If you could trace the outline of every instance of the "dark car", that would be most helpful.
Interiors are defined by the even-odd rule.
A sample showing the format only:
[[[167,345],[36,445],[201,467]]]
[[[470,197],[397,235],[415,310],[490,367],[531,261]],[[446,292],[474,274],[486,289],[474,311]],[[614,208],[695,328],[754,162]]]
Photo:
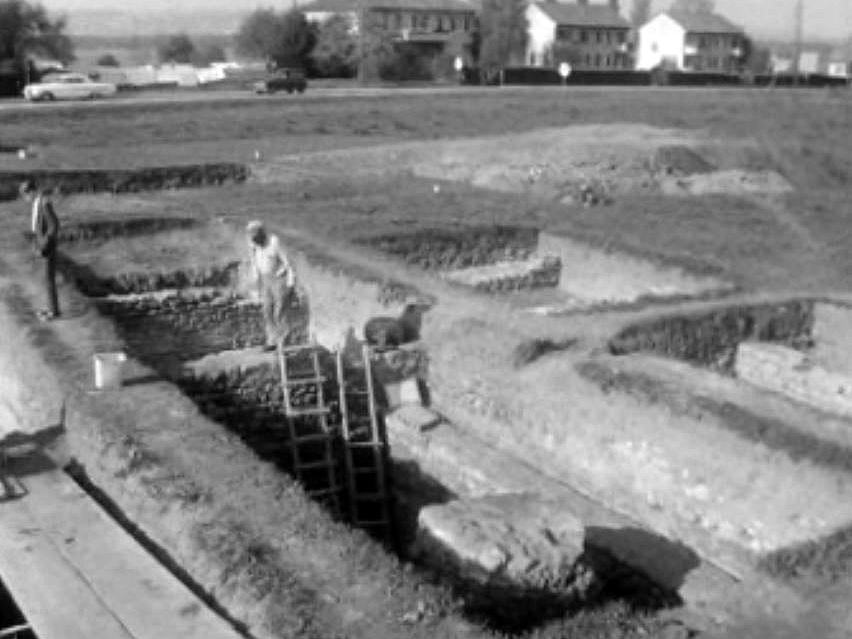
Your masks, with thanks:
[[[300,69],[283,69],[278,71],[276,75],[270,78],[256,82],[254,86],[255,92],[259,94],[266,93],[271,94],[280,91],[285,91],[289,94],[294,92],[303,93],[307,87],[304,71]]]

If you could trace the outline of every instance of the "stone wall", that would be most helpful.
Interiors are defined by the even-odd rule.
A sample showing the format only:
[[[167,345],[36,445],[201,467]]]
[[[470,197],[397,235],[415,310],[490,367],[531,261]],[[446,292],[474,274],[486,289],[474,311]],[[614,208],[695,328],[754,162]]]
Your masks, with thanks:
[[[0,171],[0,201],[18,198],[18,186],[27,179],[35,179],[42,188],[63,193],[107,192],[118,193],[217,185],[229,182],[243,182],[249,177],[249,170],[246,165],[231,163],[212,163],[206,164],[139,168],[135,169],[42,170],[26,171]]]
[[[494,225],[486,227],[463,226],[453,229],[425,229],[415,232],[358,239],[357,242],[398,258],[410,264],[433,270],[455,269],[494,263],[502,261],[524,259],[530,256],[535,249],[538,230],[533,228]]]
[[[473,288],[480,291],[492,293],[554,287],[558,285],[560,274],[562,267],[560,257],[545,256],[519,261],[505,262],[450,271],[443,274],[444,278],[454,283]]]
[[[688,315],[668,316],[633,325],[623,330],[609,342],[609,350],[616,355],[644,351],[684,360],[726,372],[732,371],[738,345],[744,341],[751,340],[791,344],[809,340],[814,320],[814,302],[810,300],[791,300],[786,302],[726,307]]]
[[[129,272],[110,277],[98,277],[86,266],[71,261],[60,256],[60,267],[65,275],[72,280],[80,291],[91,297],[103,297],[109,295],[122,295],[152,293],[166,289],[177,289],[211,287],[225,288],[234,286],[237,281],[240,263],[235,261],[221,266],[212,266],[205,268],[192,268],[168,272]]]
[[[812,363],[806,354],[781,345],[758,343],[743,343],[738,346],[735,370],[738,377],[761,388],[782,394],[793,399],[822,410],[852,417],[852,375],[832,372]]]
[[[164,296],[132,296],[123,299],[107,298],[97,301],[100,311],[114,318],[119,332],[133,355],[156,366],[159,361],[182,361],[200,358],[210,353],[259,345],[265,342],[264,325],[260,306],[229,295],[213,291],[196,296],[188,296],[177,293]]]

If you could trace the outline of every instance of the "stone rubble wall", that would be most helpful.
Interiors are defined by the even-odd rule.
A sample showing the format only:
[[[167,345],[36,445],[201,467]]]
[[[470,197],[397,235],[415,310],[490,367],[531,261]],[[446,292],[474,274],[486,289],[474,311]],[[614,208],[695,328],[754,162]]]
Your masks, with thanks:
[[[28,179],[34,179],[45,189],[58,191],[65,194],[73,193],[102,192],[121,193],[218,185],[228,182],[245,182],[250,172],[246,165],[233,163],[209,163],[193,165],[182,165],[128,169],[48,170],[20,171],[0,171],[0,201],[17,199],[19,184]]]
[[[472,226],[449,229],[424,229],[419,231],[393,235],[385,235],[355,240],[361,244],[400,259],[407,263],[429,270],[457,269],[496,263],[501,261],[526,259],[535,251],[538,229],[495,225],[486,227]]]
[[[787,302],[719,308],[715,310],[688,315],[664,317],[633,325],[623,330],[610,341],[609,347],[611,354],[620,355],[640,351],[676,358],[729,373],[733,370],[737,348],[740,343],[748,340],[792,344],[809,340],[814,322],[814,302],[810,300],[792,300]]]
[[[261,345],[266,341],[261,306],[232,296],[212,292],[198,297],[187,297],[177,294],[162,298],[139,296],[121,300],[110,298],[98,300],[99,310],[115,319],[117,327],[132,352],[146,359],[193,360],[215,352]]]
[[[832,372],[813,364],[805,353],[781,345],[760,343],[743,343],[738,346],[735,371],[739,378],[761,388],[781,394],[819,409],[847,416],[852,416],[852,375]]]
[[[445,272],[441,276],[450,282],[470,287],[476,290],[489,293],[514,291],[541,288],[552,288],[558,285],[562,266],[560,258],[551,256],[535,257],[520,261],[502,262],[485,266],[479,266]]]

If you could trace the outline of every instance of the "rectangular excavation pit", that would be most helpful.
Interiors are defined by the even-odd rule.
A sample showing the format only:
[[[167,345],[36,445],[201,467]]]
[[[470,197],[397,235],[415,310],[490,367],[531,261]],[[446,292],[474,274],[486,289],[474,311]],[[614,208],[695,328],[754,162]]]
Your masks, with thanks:
[[[434,272],[450,283],[488,293],[515,293],[514,303],[520,310],[543,315],[558,315],[612,308],[630,308],[651,303],[720,297],[735,291],[738,287],[715,274],[704,264],[700,269],[661,263],[608,247],[596,247],[557,231],[542,231],[529,227],[498,226],[478,226],[448,227],[357,239],[356,243],[375,249],[415,266]]]
[[[232,305],[236,300],[215,289],[189,289],[93,298],[104,314],[113,317],[133,356],[147,362],[162,375],[171,379],[196,403],[202,413],[238,434],[260,457],[273,462],[285,472],[293,469],[279,378],[274,355],[255,350],[231,351],[233,334],[261,337],[256,309],[244,315]],[[502,584],[477,584],[458,572],[436,569],[436,562],[423,562],[440,582],[450,584],[466,602],[466,608],[471,616],[497,628],[523,630],[579,607],[581,603],[564,583],[541,589]],[[435,479],[422,476],[415,468],[390,460],[396,503],[393,516],[404,544],[415,538],[418,514],[424,505],[445,501],[453,496]],[[425,370],[426,362],[418,352],[387,352],[377,359],[375,369],[380,387]],[[327,469],[320,468],[302,475],[303,486],[309,496],[328,487]],[[331,411],[330,421],[335,429],[339,424],[333,384],[324,388]],[[363,284],[373,297],[368,306],[382,308],[380,283]],[[318,446],[314,458],[304,458],[302,463],[321,462],[325,451]],[[334,295],[336,304],[344,303],[338,290],[324,286],[324,293]],[[322,368],[328,379],[334,378],[327,358]],[[361,489],[370,491],[369,479],[359,479]],[[359,295],[351,286],[343,285],[347,295]],[[333,509],[334,504],[318,495],[317,500]],[[403,546],[400,550],[403,557],[416,558]],[[309,431],[312,423],[294,424]],[[334,276],[338,283],[347,281],[345,275]],[[345,495],[339,495],[346,511]],[[321,295],[318,304],[322,308],[325,301]],[[368,460],[359,461],[356,453],[355,466]],[[338,454],[336,472],[341,470]]]

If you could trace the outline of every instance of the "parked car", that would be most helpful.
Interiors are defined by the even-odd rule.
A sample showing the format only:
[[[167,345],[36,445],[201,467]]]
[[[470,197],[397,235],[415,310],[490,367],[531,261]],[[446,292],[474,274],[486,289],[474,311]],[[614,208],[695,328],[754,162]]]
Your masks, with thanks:
[[[23,90],[24,97],[30,101],[48,101],[64,99],[94,99],[113,95],[118,91],[115,84],[103,82],[95,82],[85,75],[74,73],[63,73],[61,74],[51,74],[40,82],[26,85]]]
[[[259,81],[254,84],[254,91],[259,94],[267,93],[272,94],[278,91],[282,91],[303,93],[307,87],[304,71],[300,69],[281,69],[276,76]]]

